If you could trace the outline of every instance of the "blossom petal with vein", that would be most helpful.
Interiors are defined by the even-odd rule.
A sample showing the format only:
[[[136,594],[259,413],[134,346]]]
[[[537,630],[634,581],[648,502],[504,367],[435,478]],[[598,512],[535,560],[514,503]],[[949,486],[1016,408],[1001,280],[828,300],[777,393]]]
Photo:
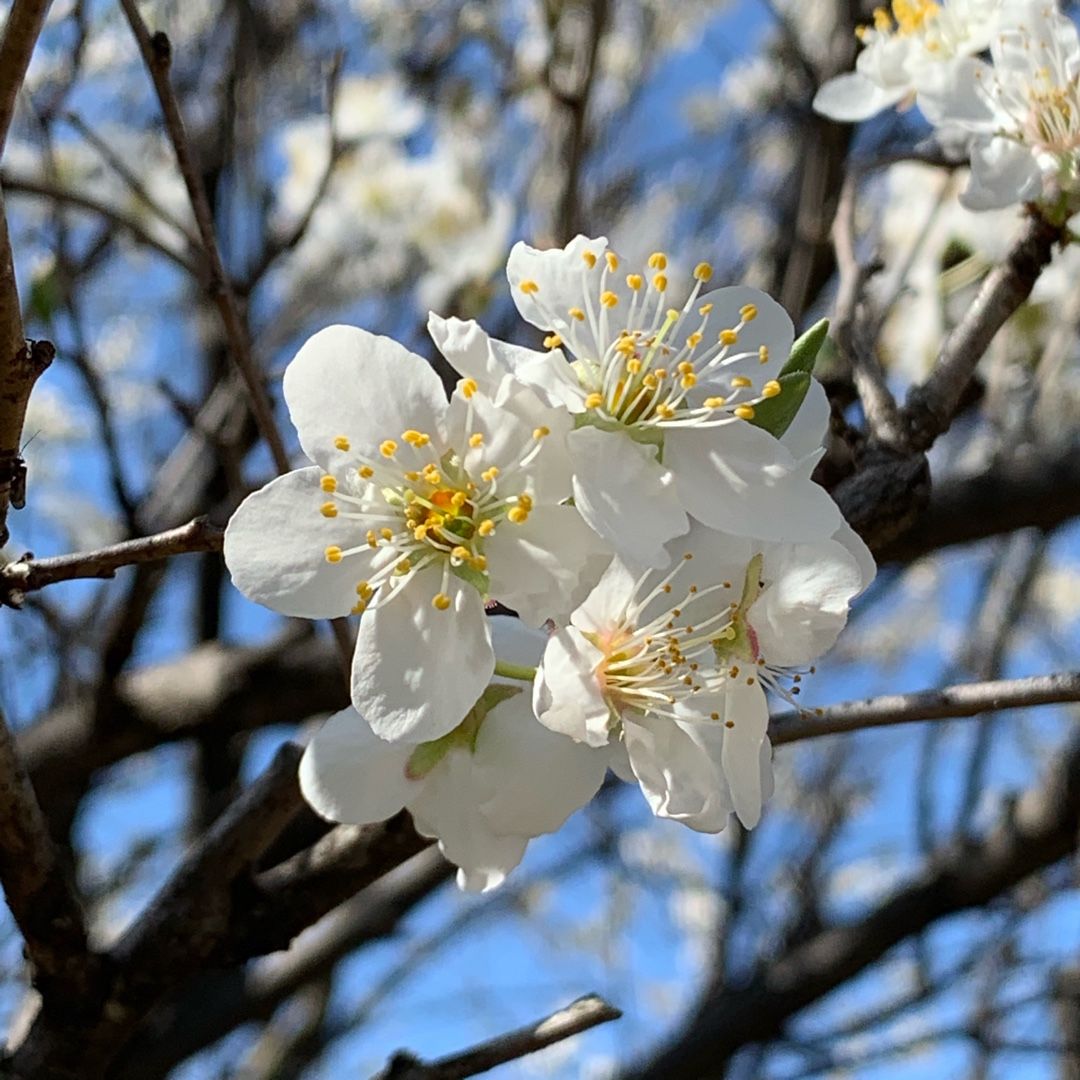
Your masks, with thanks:
[[[333,821],[360,824],[382,821],[407,807],[419,832],[438,839],[443,854],[458,867],[458,886],[471,891],[487,891],[499,885],[520,860],[530,838],[557,830],[571,813],[590,800],[603,781],[607,755],[546,730],[532,715],[527,688],[497,679],[456,729],[436,742],[384,742],[376,736],[356,709],[348,708],[332,716],[311,740],[301,763],[300,780],[304,796],[317,812]],[[498,656],[513,663],[535,664],[544,645],[544,635],[504,616],[490,619]]]
[[[675,566],[666,573],[650,571],[638,576],[616,559],[593,592],[549,642],[534,687],[534,707],[543,724],[593,747],[622,742],[630,767],[654,812],[707,832],[719,831],[733,811],[746,828],[755,825],[772,788],[766,687],[791,700],[800,692],[806,667],[832,645],[846,621],[850,600],[869,584],[874,568],[865,564],[861,541],[849,550],[846,532],[810,544],[768,543],[730,536],[695,524],[687,535],[671,545]]]
[[[777,376],[791,349],[794,333],[788,314],[764,292],[738,286],[702,293],[713,272],[704,262],[694,269],[694,287],[678,308],[669,306],[666,256],[655,252],[641,272],[626,272],[604,238],[577,237],[565,248],[540,251],[519,242],[512,250],[506,272],[521,316],[546,332],[547,354],[493,342],[484,348],[479,328],[448,342],[447,359],[502,384],[501,370],[535,391],[552,407],[573,413],[576,429],[568,438],[574,469],[574,501],[586,521],[627,563],[640,567],[666,565],[665,543],[689,529],[688,513],[735,533],[780,539],[830,536],[839,524],[839,512],[825,491],[809,482],[808,474],[782,442],[749,423],[759,402],[783,392]]]
[[[835,120],[850,122],[862,121],[893,105],[912,101],[925,90],[950,77],[955,66],[963,59],[984,50],[990,41],[1002,0],[892,0],[891,9],[876,7],[873,25],[859,27],[857,34],[864,47],[857,58],[855,71],[836,76],[821,86],[813,102],[814,110]]]
[[[971,180],[960,201],[971,210],[987,210],[1064,194],[1069,214],[1080,206],[1080,36],[1075,25],[1048,0],[1012,0],[1002,13],[1000,29],[989,42],[993,64],[970,58],[954,68],[948,78],[919,98],[924,111],[934,124],[971,132]]]
[[[353,667],[352,700],[381,738],[435,739],[454,729],[486,688],[495,664],[483,602],[494,582],[500,599],[536,624],[568,613],[584,567],[602,546],[572,506],[558,505],[572,493],[565,438],[570,418],[555,413],[549,425],[532,427],[508,410],[500,410],[466,378],[447,404],[440,381],[426,362],[392,341],[352,327],[334,326],[311,337],[285,371],[285,395],[303,450],[316,465],[279,478],[247,498],[228,523],[224,554],[236,586],[250,598],[286,614],[315,618],[362,614]]]

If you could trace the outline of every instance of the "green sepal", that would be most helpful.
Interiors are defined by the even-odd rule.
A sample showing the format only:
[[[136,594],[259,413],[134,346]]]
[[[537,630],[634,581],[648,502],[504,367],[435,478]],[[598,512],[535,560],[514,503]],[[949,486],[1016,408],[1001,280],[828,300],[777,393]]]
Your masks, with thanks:
[[[777,379],[782,391],[774,397],[763,400],[754,406],[754,416],[749,422],[779,438],[787,431],[802,405],[811,384],[811,374],[822,347],[826,341],[829,324],[828,319],[822,319],[797,339],[793,345],[788,359],[783,366]]]
[[[411,780],[419,780],[428,775],[452,749],[461,749],[470,753],[474,752],[479,731],[488,713],[498,705],[522,692],[522,688],[500,684],[493,684],[487,687],[477,702],[458,726],[442,737],[418,745],[411,754],[405,766],[405,776]]]
[[[735,659],[753,662],[755,652],[750,638],[746,616],[750,608],[760,595],[762,588],[760,576],[763,568],[763,554],[757,553],[749,561],[745,574],[742,593],[737,609],[733,612],[730,625],[712,641],[713,649],[719,663],[725,664]]]
[[[798,371],[786,374],[781,374],[777,380],[781,387],[781,392],[775,396],[764,400],[754,405],[754,416],[749,422],[779,438],[787,431],[797,414],[809,389],[812,376],[806,372]]]
[[[450,568],[453,575],[473,586],[483,597],[487,596],[490,590],[490,582],[489,575],[479,570],[467,563],[462,563]]]
[[[787,362],[783,365],[780,374],[784,375],[799,372],[812,373],[819,353],[827,337],[829,326],[829,319],[821,319],[794,342]]]
[[[628,437],[639,444],[657,446],[662,452],[663,442],[663,430],[657,427],[651,428],[640,428],[622,423],[618,421],[597,416],[591,412],[574,414],[574,422],[575,430],[591,426],[603,431],[618,433]]]

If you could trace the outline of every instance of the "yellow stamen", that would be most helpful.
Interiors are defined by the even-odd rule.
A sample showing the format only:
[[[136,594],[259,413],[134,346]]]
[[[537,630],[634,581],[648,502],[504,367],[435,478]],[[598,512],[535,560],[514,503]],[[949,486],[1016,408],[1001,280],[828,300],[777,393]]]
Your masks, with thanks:
[[[495,523],[490,519],[483,519],[480,523],[477,529],[478,534],[483,537],[487,537],[493,534],[495,530]]]
[[[752,420],[755,415],[755,411],[753,407],[749,405],[740,405],[734,409],[735,415],[741,419],[748,420]]]
[[[370,479],[374,474],[374,470],[368,466],[362,466],[357,471],[361,478],[366,479]]]
[[[334,446],[341,451],[348,451],[350,448],[350,442],[348,438],[344,436],[339,436],[334,439]]]
[[[667,277],[661,273],[657,273],[652,280],[652,284],[655,289],[661,293],[665,291],[668,283]]]
[[[609,271],[614,272],[618,269],[619,261],[617,255],[613,252],[609,251],[605,253],[605,258]]]
[[[587,396],[585,400],[585,407],[588,409],[595,409],[600,407],[604,400],[602,394],[594,391]]]
[[[497,466],[492,466],[480,474],[485,482],[490,483],[498,476],[500,471]]]
[[[658,270],[662,270],[666,269],[667,263],[667,258],[665,254],[661,252],[653,252],[648,259],[648,265],[650,269]]]
[[[562,342],[560,335],[554,333],[545,337],[543,343],[546,348],[551,349],[561,348]]]
[[[367,581],[362,581],[357,584],[356,589],[357,594],[363,599],[369,599],[373,594],[373,589]]]
[[[718,396],[705,398],[704,406],[709,409],[713,409],[722,408],[726,403],[726,398]]]
[[[718,340],[725,346],[731,346],[736,344],[738,339],[737,331],[730,328],[719,331]]]
[[[398,448],[397,443],[391,439],[386,439],[380,446],[380,453],[385,457],[390,458],[394,456]]]
[[[537,283],[529,278],[520,283],[519,289],[527,295],[532,295],[538,292],[539,287]]]
[[[470,435],[469,440],[468,439],[470,447],[475,448],[482,447],[484,440],[483,434],[478,432]]]
[[[701,262],[695,268],[693,274],[694,278],[704,283],[709,281],[713,275],[713,267],[707,262]]]
[[[466,378],[459,383],[459,388],[466,399],[470,399],[478,390],[478,385],[474,379]]]
[[[637,291],[643,287],[644,279],[642,275],[638,274],[629,274],[626,279],[626,283],[632,290]]]
[[[507,515],[508,520],[515,524],[522,524],[527,521],[529,514],[527,510],[519,506],[512,507]]]
[[[327,493],[333,493],[337,487],[337,481],[335,477],[328,475],[321,477],[320,484],[321,490]]]
[[[767,345],[761,345],[758,350],[759,360],[761,364],[767,363],[769,359],[769,351]]]
[[[325,558],[328,563],[336,564],[342,561],[343,555],[340,546],[328,546],[325,550]]]
[[[618,295],[609,290],[601,294],[600,301],[603,306],[608,308],[612,308],[618,305],[619,300]]]
[[[410,429],[402,433],[402,439],[411,445],[418,448],[425,446],[430,442],[430,436],[426,434],[412,429]]]
[[[540,440],[550,435],[550,428],[545,425],[542,425],[534,429],[533,434],[533,439]]]
[[[713,309],[714,305],[711,301],[710,303],[703,304],[698,310],[699,315],[704,316],[708,315]]]
[[[585,317],[585,312],[580,308],[574,307],[567,310],[570,317],[578,321],[584,321]]]
[[[771,398],[779,395],[782,391],[782,387],[780,382],[775,380],[770,380],[764,384],[761,390],[761,396],[765,398]]]
[[[745,304],[740,310],[740,316],[743,321],[747,323],[752,322],[757,316],[758,310],[755,304]]]
[[[753,384],[751,380],[748,377],[739,375],[741,376],[734,376],[731,380],[731,386],[737,388],[751,388]]]
[[[582,252],[582,256],[583,260],[590,269],[596,266],[597,259],[596,254],[591,251],[585,250],[587,251]]]
[[[330,518],[335,518],[338,514],[338,508],[336,504],[330,500],[321,505],[320,510],[323,517]]]
[[[432,605],[436,610],[445,611],[451,606],[451,599],[446,593],[437,593],[432,600]]]

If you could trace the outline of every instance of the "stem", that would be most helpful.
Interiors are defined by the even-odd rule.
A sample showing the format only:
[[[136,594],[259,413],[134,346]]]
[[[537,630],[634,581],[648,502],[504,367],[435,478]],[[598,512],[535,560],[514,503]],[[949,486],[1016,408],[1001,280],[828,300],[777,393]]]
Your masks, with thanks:
[[[494,674],[501,677],[529,683],[534,681],[536,674],[536,669],[528,666],[514,664],[501,660],[496,660]]]

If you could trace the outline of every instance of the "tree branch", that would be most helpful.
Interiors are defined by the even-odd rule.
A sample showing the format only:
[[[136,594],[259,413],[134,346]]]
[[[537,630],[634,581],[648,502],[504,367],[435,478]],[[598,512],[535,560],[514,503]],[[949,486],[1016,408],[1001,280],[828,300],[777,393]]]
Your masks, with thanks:
[[[746,983],[729,987],[719,980],[709,988],[682,1030],[651,1061],[626,1075],[637,1080],[663,1080],[675,1076],[721,1078],[731,1057],[743,1047],[777,1037],[795,1015],[877,961],[899,942],[950,915],[986,904],[1031,875],[1054,864],[1076,848],[1080,808],[1080,739],[1074,739],[1042,784],[1029,790],[1011,806],[998,826],[978,840],[958,839],[937,849],[910,883],[856,921],[827,927],[777,956],[765,959]]]
[[[948,429],[978,363],[998,331],[1029,295],[1042,270],[1051,260],[1055,244],[1062,241],[1064,230],[1033,211],[1005,259],[989,273],[964,317],[944,342],[935,366],[926,380],[909,392],[904,410],[913,449],[926,450]]]
[[[89,953],[82,909],[64,870],[6,722],[0,716],[0,879],[6,900],[25,943],[27,954],[33,966],[33,982],[41,993],[45,1009],[55,1016],[78,1007],[98,972],[98,960]]]
[[[878,727],[932,720],[973,717],[986,712],[1053,704],[1080,702],[1080,671],[1051,675],[954,685],[938,690],[884,696],[839,704],[810,714],[788,713],[772,718],[769,727],[770,738],[775,746],[805,739]]]
[[[0,570],[0,604],[20,608],[26,593],[60,582],[77,579],[114,577],[117,570],[128,565],[161,561],[180,554],[221,550],[224,532],[205,518],[197,518],[186,525],[154,535],[121,542],[98,550],[37,559],[29,555],[8,564]]]
[[[588,995],[540,1021],[500,1036],[460,1054],[425,1063],[405,1052],[396,1054],[385,1070],[378,1075],[377,1080],[462,1080],[521,1058],[601,1024],[621,1018],[622,1012],[597,995]]]
[[[15,0],[8,15],[0,42],[0,157],[3,152],[14,115],[18,95],[22,87],[34,48],[44,24],[51,0]]]
[[[247,331],[244,325],[230,281],[225,271],[216,237],[213,216],[200,172],[196,165],[176,96],[170,83],[171,45],[167,36],[160,32],[151,36],[133,0],[120,0],[157,93],[166,126],[186,188],[211,275],[210,292],[221,317],[233,360],[244,380],[249,396],[252,413],[280,474],[289,471],[289,459],[276,424],[262,374],[255,364]]]

